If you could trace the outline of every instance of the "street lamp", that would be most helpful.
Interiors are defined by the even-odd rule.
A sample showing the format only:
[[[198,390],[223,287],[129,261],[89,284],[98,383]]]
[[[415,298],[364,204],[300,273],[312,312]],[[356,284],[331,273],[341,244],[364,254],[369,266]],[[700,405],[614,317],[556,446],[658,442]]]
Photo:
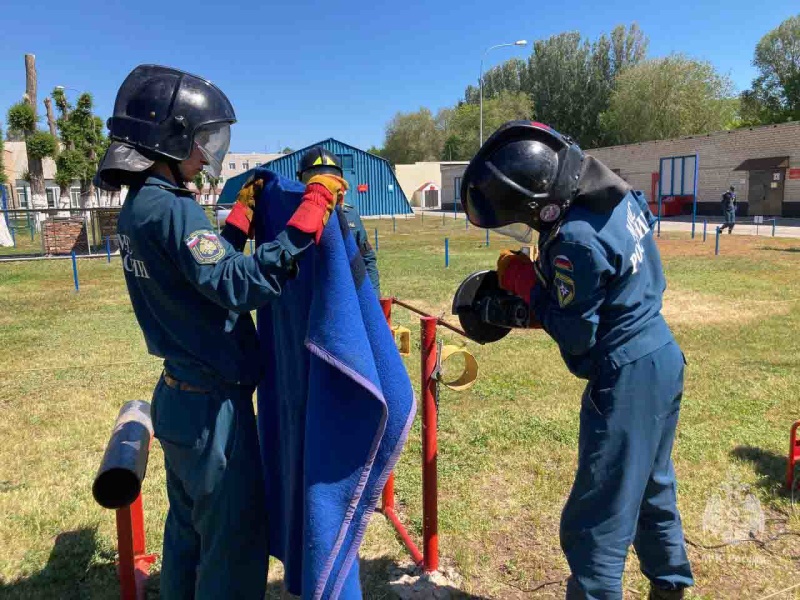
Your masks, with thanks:
[[[480,144],[482,145],[484,140],[483,135],[483,62],[486,55],[489,51],[497,48],[504,47],[518,46],[520,47],[527,46],[527,40],[518,40],[517,42],[500,44],[489,47],[484,53],[481,60],[480,75]]]

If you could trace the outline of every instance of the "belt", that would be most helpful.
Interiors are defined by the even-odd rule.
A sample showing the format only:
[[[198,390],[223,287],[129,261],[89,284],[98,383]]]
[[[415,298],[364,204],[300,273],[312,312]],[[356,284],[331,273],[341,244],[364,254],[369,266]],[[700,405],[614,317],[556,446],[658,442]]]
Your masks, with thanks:
[[[208,393],[210,390],[198,387],[176,379],[165,371],[163,373],[163,379],[167,386],[174,389],[198,393]]]

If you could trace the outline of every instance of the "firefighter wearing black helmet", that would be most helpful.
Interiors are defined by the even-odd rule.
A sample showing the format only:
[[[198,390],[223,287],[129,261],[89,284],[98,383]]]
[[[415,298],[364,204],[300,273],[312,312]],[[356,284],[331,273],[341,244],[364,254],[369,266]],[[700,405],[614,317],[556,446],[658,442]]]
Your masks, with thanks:
[[[572,572],[567,588],[567,599],[622,599],[622,572],[630,544],[635,546],[643,572],[651,581],[650,599],[678,599],[693,581],[676,500],[676,482],[671,455],[683,389],[684,358],[661,313],[665,278],[652,230],[655,221],[644,198],[599,161],[583,153],[573,141],[542,124],[522,121],[507,123],[486,141],[464,173],[461,194],[469,220],[478,227],[493,228],[527,241],[533,229],[539,233],[538,255],[534,263],[522,253],[502,252],[497,269],[501,286],[528,301],[536,326],[544,329],[558,344],[569,370],[588,381],[581,406],[578,465],[573,487],[562,514],[560,540]]]
[[[380,284],[376,253],[370,244],[369,237],[358,212],[355,207],[345,202],[342,207],[354,239],[364,261],[369,278],[378,298],[380,298]],[[321,146],[315,146],[307,151],[301,156],[296,177],[306,184],[313,176],[321,174],[329,174],[342,177],[343,173],[340,158]]]
[[[251,257],[241,252],[251,232],[259,181],[251,181],[242,191],[221,235],[217,234],[186,185],[202,168],[217,176],[230,142],[230,126],[237,120],[228,98],[208,80],[170,68],[146,64],[132,70],[119,90],[109,128],[112,142],[100,165],[95,181],[104,189],[130,188],[117,221],[123,268],[132,305],[150,353],[164,359],[164,371],[154,390],[152,408],[154,433],[164,449],[169,510],[165,527],[160,584],[163,599],[262,598],[265,593],[267,563],[265,499],[252,396],[262,374],[257,335],[249,312],[276,298],[297,273],[296,256],[318,241],[326,221],[348,185],[339,177],[324,174],[309,181],[303,200],[284,232],[273,242],[261,244]]]

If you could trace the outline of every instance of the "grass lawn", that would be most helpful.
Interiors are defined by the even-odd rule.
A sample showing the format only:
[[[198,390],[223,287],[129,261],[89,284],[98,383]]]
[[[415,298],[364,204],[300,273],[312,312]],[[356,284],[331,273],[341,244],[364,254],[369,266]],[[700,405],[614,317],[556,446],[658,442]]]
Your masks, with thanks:
[[[683,234],[668,234],[659,241],[670,284],[664,311],[688,359],[686,389],[674,456],[679,479],[679,499],[697,583],[694,598],[760,598],[800,583],[800,537],[786,532],[800,532],[800,519],[782,488],[790,425],[800,414],[800,240],[724,236],[721,256],[715,257],[712,236],[706,243]],[[128,300],[117,256],[109,266],[104,260],[80,261],[80,294],[74,294],[70,261],[0,264],[0,598],[116,598],[114,517],[91,499],[91,484],[120,405],[128,399],[149,399],[160,372],[160,362],[148,355]],[[480,363],[479,381],[467,392],[442,391],[439,436],[440,547],[443,563],[463,576],[462,591],[478,598],[562,598],[568,570],[558,544],[560,510],[569,492],[576,461],[579,400],[583,384],[567,372],[552,341],[541,332],[515,332],[500,342],[486,347],[468,344]],[[452,293],[467,273],[492,266],[499,251],[512,240],[493,236],[487,249],[483,230],[465,229],[464,221],[431,216],[405,219],[364,221],[372,237],[378,228],[382,290],[437,314],[448,315]],[[365,598],[391,598],[388,569],[409,559],[384,518],[376,514],[361,551]],[[421,532],[420,422],[416,423],[397,471],[397,508],[417,540]],[[154,443],[144,493],[148,546],[158,551],[167,507],[161,449]],[[754,501],[743,501],[748,493],[758,500],[765,516],[760,541],[719,545],[740,535]],[[396,305],[392,321],[412,329],[412,354],[406,366],[419,389],[419,326],[417,318]],[[625,581],[626,598],[645,598],[647,586],[632,552]],[[279,597],[280,566],[270,570],[270,597]],[[773,596],[777,600],[800,599],[800,588]],[[444,236],[450,237],[450,268],[444,269]],[[440,329],[445,341],[459,343],[458,336]]]

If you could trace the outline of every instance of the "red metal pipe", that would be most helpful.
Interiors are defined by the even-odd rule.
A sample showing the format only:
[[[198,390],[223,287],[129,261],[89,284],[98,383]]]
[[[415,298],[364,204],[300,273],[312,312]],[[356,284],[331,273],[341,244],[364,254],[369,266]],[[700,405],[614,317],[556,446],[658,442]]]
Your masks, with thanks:
[[[787,489],[791,491],[794,484],[795,470],[796,466],[800,461],[800,441],[798,438],[798,431],[800,428],[800,421],[796,421],[793,425],[790,432],[790,445],[787,465],[786,480]]]
[[[382,493],[382,512],[386,513],[390,511],[394,510],[394,473],[391,473],[388,478]],[[392,298],[381,298],[380,302],[387,324],[391,329],[391,322]]]
[[[436,382],[433,377],[437,361],[436,329],[438,320],[434,317],[421,317],[421,370],[422,412],[423,496],[423,540],[424,570],[429,572],[438,570],[438,512],[437,489],[437,410],[435,400],[435,390]]]
[[[429,314],[394,297],[391,299],[393,303],[397,304],[423,317],[434,319],[438,325],[440,325],[468,339],[471,339],[463,330],[450,324],[442,319]]]
[[[118,569],[120,585],[120,596],[122,600],[145,600],[145,585],[148,578],[150,565],[155,561],[155,555],[146,553],[143,507],[141,494],[130,506],[116,510],[116,518],[119,560]]]
[[[394,527],[411,556],[416,566],[420,567],[423,566],[424,559],[422,554],[411,538],[408,532],[393,509],[389,509],[384,511],[385,516],[387,517]]]

